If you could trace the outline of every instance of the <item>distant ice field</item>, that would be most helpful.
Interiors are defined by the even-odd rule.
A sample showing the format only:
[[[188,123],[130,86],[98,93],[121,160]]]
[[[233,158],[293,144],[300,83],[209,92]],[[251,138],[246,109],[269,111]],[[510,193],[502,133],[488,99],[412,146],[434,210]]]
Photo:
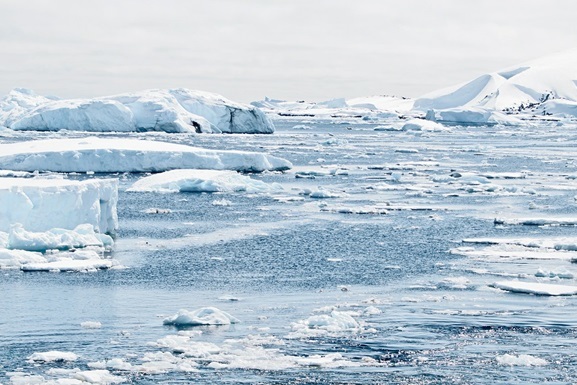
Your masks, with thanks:
[[[448,131],[381,131],[374,127],[400,124],[393,120],[368,123],[352,118],[325,120],[278,118],[274,135],[106,134],[102,137],[149,138],[217,150],[261,151],[290,161],[294,167],[287,171],[243,175],[281,188],[263,192],[170,193],[126,191],[149,173],[65,174],[70,179],[119,178],[118,233],[110,257],[127,268],[86,273],[25,272],[15,269],[0,271],[0,304],[0,383],[88,383],[179,383],[450,384],[572,383],[577,372],[574,362],[577,296],[568,295],[577,284],[577,189],[576,124],[568,120],[565,124],[543,122],[538,126],[451,127]],[[163,321],[178,314],[207,314],[206,326],[163,325]],[[30,133],[0,131],[0,143],[28,141]],[[35,133],[33,138],[81,137],[81,133]],[[215,326],[223,313],[239,321]]]

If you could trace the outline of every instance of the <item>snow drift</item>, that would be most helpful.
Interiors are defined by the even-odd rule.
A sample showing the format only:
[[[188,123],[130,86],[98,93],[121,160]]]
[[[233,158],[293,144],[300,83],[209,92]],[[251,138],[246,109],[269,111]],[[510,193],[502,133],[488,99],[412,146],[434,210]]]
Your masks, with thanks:
[[[89,172],[89,171],[106,173],[113,172],[158,172],[183,168],[229,170],[249,172],[261,172],[267,170],[287,170],[293,166],[289,161],[262,153],[240,151],[210,150],[178,144],[163,142],[131,139],[86,137],[78,139],[54,139],[4,144],[0,144],[0,163],[3,168],[20,171]]]
[[[79,99],[59,100],[36,95],[32,90],[16,89],[0,100],[0,124],[15,130],[27,130],[50,131],[66,130],[98,132],[103,131],[149,131],[225,133],[274,133],[274,127],[269,118],[256,107],[233,102],[217,94],[180,88],[178,89],[156,89],[91,99]]]

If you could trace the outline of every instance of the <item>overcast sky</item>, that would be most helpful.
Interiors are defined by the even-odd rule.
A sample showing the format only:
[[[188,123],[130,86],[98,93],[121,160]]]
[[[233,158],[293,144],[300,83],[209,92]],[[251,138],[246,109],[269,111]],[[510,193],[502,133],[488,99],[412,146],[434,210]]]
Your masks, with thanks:
[[[319,101],[334,98],[386,94],[416,97],[427,92],[465,81],[482,74],[541,56],[577,46],[577,2],[572,0],[348,0],[96,0],[0,0],[0,96],[17,87],[32,88],[38,93],[69,97],[89,97],[154,88],[182,87],[216,92],[235,100],[247,102],[266,97]]]

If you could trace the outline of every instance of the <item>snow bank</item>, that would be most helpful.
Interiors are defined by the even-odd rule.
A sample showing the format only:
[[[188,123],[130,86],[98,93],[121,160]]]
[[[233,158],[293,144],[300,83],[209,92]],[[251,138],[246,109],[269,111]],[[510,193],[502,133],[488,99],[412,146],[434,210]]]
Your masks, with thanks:
[[[179,88],[181,89],[156,89],[91,99],[53,100],[36,95],[30,90],[16,89],[0,100],[0,124],[15,130],[31,130],[54,131],[60,130],[89,131],[151,131],[184,132],[249,133],[271,133],[275,131],[272,122],[259,109],[252,106],[234,102],[216,94]]]
[[[457,108],[483,107],[492,110],[506,110],[510,112],[518,112],[529,111],[548,100],[561,99],[576,102],[577,98],[577,88],[575,84],[577,77],[577,48],[548,56],[499,71],[485,74],[471,81],[427,94],[416,100],[413,107],[417,110],[424,111],[431,109],[442,110]]]
[[[105,240],[94,233],[94,229],[101,234],[107,233],[114,234],[118,227],[117,209],[118,191],[118,181],[114,179],[95,179],[83,181],[77,181],[62,179],[36,179],[2,178],[0,182],[0,232],[10,233],[10,242],[21,244],[29,241],[34,242],[42,242],[46,245],[74,247],[73,242],[79,242],[89,244],[97,242],[96,237],[101,244]],[[56,228],[67,229],[76,229],[74,234],[60,230],[56,230],[43,236],[27,234],[24,230],[40,232]],[[34,149],[30,149],[29,157],[34,157]],[[91,227],[78,227],[87,224]],[[45,237],[44,241],[38,238]],[[6,164],[1,160],[0,164]]]
[[[577,286],[559,285],[534,282],[508,281],[502,281],[500,282],[496,282],[491,285],[492,287],[511,292],[518,293],[541,295],[548,296],[554,296],[577,295]]]
[[[240,321],[226,312],[225,312],[213,307],[204,307],[191,312],[186,310],[181,310],[173,316],[164,319],[163,324],[167,325],[182,326],[216,325],[227,325],[237,323]]]
[[[267,170],[287,170],[293,166],[289,161],[262,153],[242,151],[210,150],[178,144],[163,142],[131,139],[86,137],[77,139],[54,139],[4,144],[0,144],[0,163],[3,167],[18,171],[36,171],[34,170],[61,172],[159,172],[174,169],[186,168],[230,170],[249,172],[261,172]]]
[[[268,184],[240,174],[234,171],[202,170],[186,169],[184,170],[173,170],[143,178],[134,183],[127,191],[142,192],[232,192],[245,191],[250,193],[267,192],[283,189],[279,184]]]

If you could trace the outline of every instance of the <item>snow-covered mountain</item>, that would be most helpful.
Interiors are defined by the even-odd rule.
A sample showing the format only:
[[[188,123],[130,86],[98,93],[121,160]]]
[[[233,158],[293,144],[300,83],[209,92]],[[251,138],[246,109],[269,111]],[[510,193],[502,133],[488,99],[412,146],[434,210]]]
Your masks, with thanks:
[[[71,99],[67,100],[40,96],[28,89],[15,89],[0,100],[0,125],[16,130],[31,130],[54,131],[65,129],[79,131],[124,131],[206,132],[227,133],[274,133],[274,126],[268,117],[257,108],[253,106],[237,103],[216,94],[200,91],[187,90],[188,89],[157,89],[90,99]]]
[[[417,99],[413,105],[416,110],[425,111],[430,109],[443,110],[458,108],[477,108],[513,112],[531,110],[536,108],[551,100],[563,100],[565,105],[569,102],[574,108],[577,102],[577,49],[572,49],[495,72],[485,74],[471,81],[427,94]],[[548,114],[546,108],[541,113]],[[560,106],[556,103],[557,113]]]

